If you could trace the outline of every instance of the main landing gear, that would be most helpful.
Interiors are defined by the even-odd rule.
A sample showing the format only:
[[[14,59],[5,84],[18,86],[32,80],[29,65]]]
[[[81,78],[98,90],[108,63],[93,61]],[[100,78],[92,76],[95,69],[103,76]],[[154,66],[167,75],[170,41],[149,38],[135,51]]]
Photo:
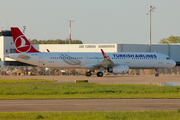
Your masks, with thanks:
[[[91,72],[92,71],[89,71],[84,74],[88,77],[90,77],[92,75]]]
[[[98,72],[97,75],[97,77],[102,77],[103,75],[103,73],[102,72]]]
[[[88,77],[90,77],[92,75],[91,72],[92,71],[89,71],[84,74]],[[102,72],[98,72],[97,75],[97,77],[102,77],[103,75],[103,73]]]

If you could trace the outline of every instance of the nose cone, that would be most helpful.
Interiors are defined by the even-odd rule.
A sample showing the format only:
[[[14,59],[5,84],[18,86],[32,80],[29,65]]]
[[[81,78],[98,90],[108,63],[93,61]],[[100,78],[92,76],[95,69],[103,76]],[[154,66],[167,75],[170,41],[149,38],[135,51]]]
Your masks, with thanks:
[[[177,63],[173,60],[171,60],[171,65],[173,68],[176,64]]]

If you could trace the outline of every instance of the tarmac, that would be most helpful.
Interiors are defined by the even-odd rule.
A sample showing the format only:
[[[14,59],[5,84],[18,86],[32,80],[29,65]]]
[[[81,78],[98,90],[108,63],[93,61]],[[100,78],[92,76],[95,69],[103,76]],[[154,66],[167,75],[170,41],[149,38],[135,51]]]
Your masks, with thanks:
[[[76,80],[88,80],[89,83],[93,83],[110,84],[157,84],[157,82],[169,82],[176,83],[180,82],[180,75],[161,75],[158,77],[153,76],[155,75],[119,75],[115,76],[105,76],[101,77],[93,76],[89,77],[83,76],[0,76],[0,79],[38,79],[53,80],[57,80],[57,82],[67,83],[68,82],[74,82]]]
[[[27,111],[25,112],[32,111],[134,111],[155,110],[175,110],[180,109],[180,99],[60,99],[56,100],[0,100],[0,112],[18,112]],[[157,84],[157,82],[167,82],[176,83],[180,82],[180,75],[161,75],[158,77],[153,76],[155,75],[121,75],[119,76],[107,76],[101,77],[93,76],[89,77],[81,76],[0,76],[0,79],[37,79],[54,80],[58,80],[55,82],[73,82],[76,80],[88,80],[89,83],[113,84]]]
[[[38,111],[136,111],[155,110],[175,110],[180,109],[180,99],[61,99],[57,100],[0,100],[0,112],[19,112]]]

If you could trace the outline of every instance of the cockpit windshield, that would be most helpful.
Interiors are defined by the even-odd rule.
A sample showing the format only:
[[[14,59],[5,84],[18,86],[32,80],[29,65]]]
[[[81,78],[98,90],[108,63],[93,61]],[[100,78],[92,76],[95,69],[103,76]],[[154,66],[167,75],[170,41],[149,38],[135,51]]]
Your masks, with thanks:
[[[166,57],[166,60],[170,60],[170,58],[168,57]]]

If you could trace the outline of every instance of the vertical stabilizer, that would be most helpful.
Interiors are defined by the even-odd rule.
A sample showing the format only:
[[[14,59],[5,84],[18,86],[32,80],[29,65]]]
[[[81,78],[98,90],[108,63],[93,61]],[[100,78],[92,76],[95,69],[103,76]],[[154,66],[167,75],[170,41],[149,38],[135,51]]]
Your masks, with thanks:
[[[27,53],[40,52],[36,50],[30,43],[24,35],[19,29],[20,28],[15,27],[11,27],[11,30],[13,38],[14,46],[15,44],[16,53],[26,52]]]

